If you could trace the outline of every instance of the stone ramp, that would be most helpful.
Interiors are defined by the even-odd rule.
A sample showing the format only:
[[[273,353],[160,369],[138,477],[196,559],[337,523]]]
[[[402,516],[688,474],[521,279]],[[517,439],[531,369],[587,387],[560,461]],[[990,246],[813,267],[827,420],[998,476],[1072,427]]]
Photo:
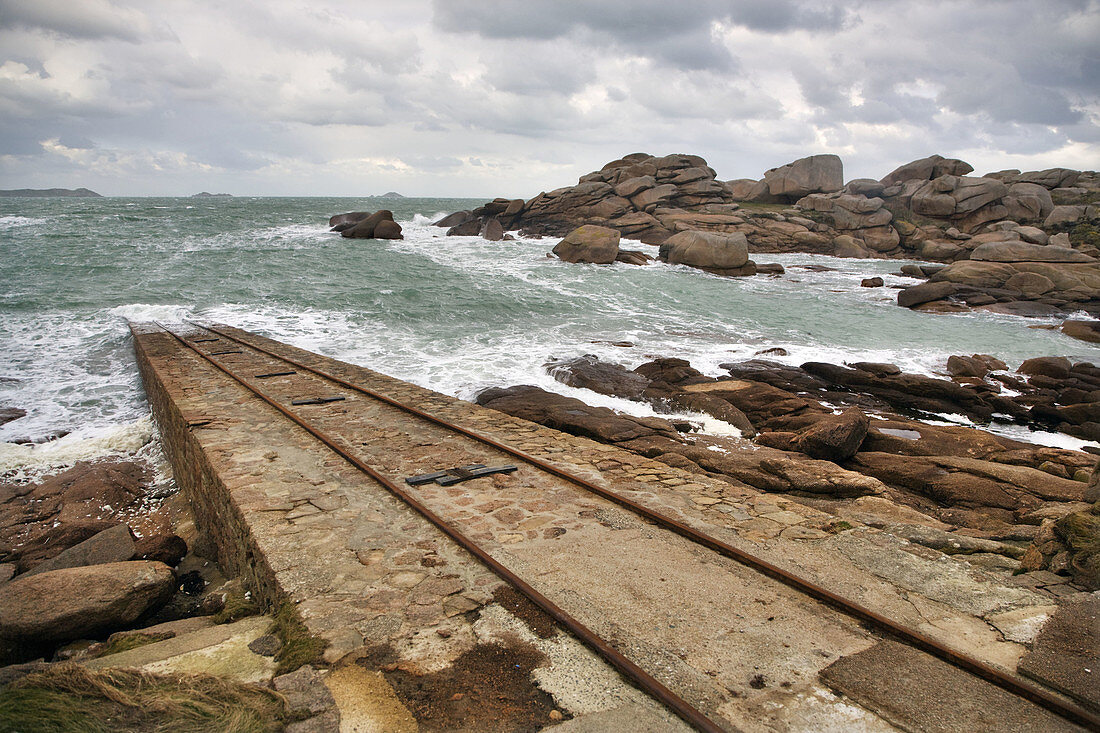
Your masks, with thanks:
[[[575,719],[638,705],[673,728],[677,723],[663,708],[627,685],[575,641],[544,642],[512,614],[499,614],[501,582],[427,522],[160,329],[135,327],[135,344],[145,384],[179,483],[191,501],[198,525],[214,539],[224,567],[244,576],[256,595],[269,604],[289,599],[310,630],[329,641],[326,661],[385,659],[377,668],[396,689],[404,678],[445,673],[477,649],[500,644],[521,658],[532,647],[545,661],[531,675]],[[749,730],[775,727],[772,709],[798,710],[818,727],[852,719],[850,705],[827,695],[816,681],[817,672],[838,656],[871,647],[876,641],[856,624],[679,538],[671,539],[604,500],[580,499],[539,484],[524,487],[519,476],[484,479],[429,494],[438,507],[480,529],[495,555],[634,658],[647,661],[668,681],[719,718]],[[858,528],[836,536],[821,530],[829,516],[789,499],[746,491],[586,440],[569,436],[369,371],[234,329],[232,333],[483,433],[596,480],[831,588],[993,663],[1013,667],[1025,647],[1005,640],[982,616],[1050,601],[953,563],[945,581],[943,564],[908,553],[900,543]],[[336,422],[355,423],[360,446],[402,478],[420,458],[431,464],[451,440],[397,424],[383,412],[347,401],[327,406]],[[600,694],[575,682],[594,676],[603,680]],[[821,628],[815,652],[806,629]],[[788,526],[814,530],[780,537]],[[555,515],[557,504],[573,508],[569,516]],[[627,560],[644,561],[630,571]]]

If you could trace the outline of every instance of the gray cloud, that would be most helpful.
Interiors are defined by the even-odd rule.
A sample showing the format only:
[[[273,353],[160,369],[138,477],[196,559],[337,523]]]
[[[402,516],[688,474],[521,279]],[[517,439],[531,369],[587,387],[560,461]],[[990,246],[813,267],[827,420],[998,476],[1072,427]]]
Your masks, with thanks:
[[[1053,166],[1100,168],[1100,61],[1095,40],[1100,34],[1100,3],[1096,0],[958,0],[915,3],[898,0],[705,0],[690,3],[413,0],[364,8],[355,0],[203,2],[126,0],[0,0],[0,178],[6,186],[100,185],[105,193],[186,193],[201,189],[280,194],[391,190],[412,194],[528,195],[576,181],[576,177],[632,150],[700,153],[726,178],[760,176],[764,170],[814,152],[841,153],[848,177],[881,175],[905,161],[935,152],[966,157],[980,169]]]
[[[67,0],[36,0],[29,2],[18,0],[0,0],[0,28],[19,28],[46,32],[77,39],[92,39],[113,38],[133,43],[137,43],[149,37],[152,26],[140,11],[116,5],[106,0],[84,0],[78,3]]]

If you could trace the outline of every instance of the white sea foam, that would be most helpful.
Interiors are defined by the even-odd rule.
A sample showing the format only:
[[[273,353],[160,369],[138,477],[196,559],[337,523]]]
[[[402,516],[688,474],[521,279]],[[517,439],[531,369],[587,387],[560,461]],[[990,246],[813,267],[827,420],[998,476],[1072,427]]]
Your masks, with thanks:
[[[0,230],[7,229],[30,226],[46,222],[46,219],[13,215],[4,215],[0,217]]]
[[[72,433],[56,440],[40,444],[23,445],[12,443],[0,443],[0,473],[8,479],[17,481],[30,480],[40,475],[53,473],[82,461],[111,456],[133,456],[147,459],[160,471],[159,481],[166,481],[168,476],[159,447],[147,448],[154,440],[154,427],[151,419],[147,417],[120,426],[92,431],[92,435]]]

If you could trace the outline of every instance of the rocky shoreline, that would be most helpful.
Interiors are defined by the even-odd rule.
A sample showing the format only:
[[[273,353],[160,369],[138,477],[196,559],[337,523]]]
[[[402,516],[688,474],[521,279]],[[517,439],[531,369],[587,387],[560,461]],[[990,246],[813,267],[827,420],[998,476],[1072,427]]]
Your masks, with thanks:
[[[163,639],[173,623],[222,611],[228,597],[241,591],[221,575],[212,548],[197,534],[182,496],[160,497],[153,493],[151,470],[146,463],[125,457],[81,461],[63,471],[27,482],[0,477],[0,664],[15,664],[37,659],[89,659],[110,648],[109,639],[155,625]]]
[[[838,522],[854,519],[947,554],[978,555],[990,568],[1005,572],[1048,571],[1072,579],[1081,589],[1100,589],[1100,481],[1096,453],[1047,447],[1003,437],[975,428],[926,422],[941,413],[965,415],[980,423],[998,418],[1095,438],[1100,372],[1094,365],[1057,358],[1030,359],[1013,373],[991,356],[952,356],[944,379],[904,373],[891,364],[858,363],[845,366],[812,362],[795,367],[759,359],[723,365],[726,375],[707,377],[681,359],[656,359],[631,370],[587,356],[549,364],[550,373],[565,384],[652,405],[663,413],[685,412],[710,416],[738,428],[741,438],[702,434],[691,421],[626,415],[532,386],[497,387],[480,393],[478,403],[546,426],[613,445],[694,473],[706,474],[735,486],[790,495],[835,515]]]

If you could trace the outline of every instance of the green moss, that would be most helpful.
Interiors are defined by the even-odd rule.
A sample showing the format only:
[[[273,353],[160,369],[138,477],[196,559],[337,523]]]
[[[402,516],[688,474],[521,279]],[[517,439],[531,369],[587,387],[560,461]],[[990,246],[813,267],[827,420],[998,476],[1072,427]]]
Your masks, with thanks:
[[[74,663],[52,665],[48,670],[28,675],[10,684],[0,692],[0,731],[7,733],[112,733],[123,730],[156,733],[196,733],[208,731],[231,731],[235,733],[264,733],[282,730],[292,719],[284,698],[266,688],[238,683],[209,675],[157,675],[122,669],[90,670]]]
[[[1087,511],[1077,512],[1069,514],[1057,521],[1054,528],[1057,536],[1067,547],[1070,554],[1070,565],[1077,581],[1092,590],[1100,589],[1100,515],[1095,513],[1096,506]]]
[[[97,650],[91,657],[100,657],[127,651],[152,643],[175,637],[173,632],[160,632],[158,633],[143,633],[113,634],[102,648]]]
[[[311,634],[297,614],[292,604],[283,602],[274,615],[274,622],[269,632],[277,636],[282,643],[282,647],[276,655],[277,673],[284,674],[295,670],[304,665],[320,663],[324,651],[328,644],[323,638]]]
[[[263,609],[245,590],[239,590],[228,594],[223,609],[212,616],[214,623],[219,624],[231,623],[246,617],[260,614]]]
[[[829,523],[824,529],[828,532],[835,534],[854,528],[853,525],[847,521],[843,520],[836,520]]]

